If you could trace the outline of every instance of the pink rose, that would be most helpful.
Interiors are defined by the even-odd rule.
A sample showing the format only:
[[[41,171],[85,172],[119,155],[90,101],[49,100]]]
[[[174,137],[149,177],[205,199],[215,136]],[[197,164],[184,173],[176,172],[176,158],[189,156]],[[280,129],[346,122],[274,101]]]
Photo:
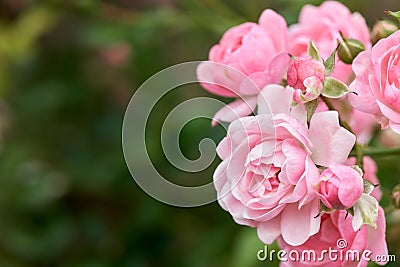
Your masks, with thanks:
[[[351,208],[360,198],[363,192],[363,180],[359,173],[352,168],[351,167],[335,163],[331,163],[328,168],[321,173],[321,181],[319,185],[319,192],[318,192],[322,202],[330,209],[337,209],[339,210]]]
[[[369,113],[374,114],[383,128],[389,127],[395,132],[400,133],[400,64],[399,60],[400,54],[400,31],[397,31],[388,37],[379,41],[370,51],[364,51],[357,56],[353,63],[353,69],[356,75],[356,79],[350,84],[350,89],[358,93],[358,95],[350,95],[349,98],[351,104],[358,110]]]
[[[365,267],[369,264],[363,256],[368,257],[372,260],[376,260],[376,264],[385,265],[387,261],[380,261],[376,256],[388,255],[387,245],[385,239],[386,224],[383,209],[379,206],[377,225],[376,229],[368,225],[364,225],[358,231],[354,231],[352,225],[352,215],[348,214],[346,219],[346,211],[336,211],[332,213],[322,215],[320,231],[316,234],[308,239],[305,243],[300,246],[292,246],[286,242],[281,237],[278,241],[279,246],[287,252],[287,261],[281,261],[280,267],[322,266],[328,267],[349,266]],[[314,250],[316,256],[310,253],[310,258],[303,252]],[[332,259],[329,255],[329,250],[335,250],[338,252],[332,254]],[[301,258],[302,252],[305,256],[304,259]],[[360,257],[357,261],[357,253]],[[300,255],[297,261],[296,255]]]
[[[352,13],[341,3],[333,1],[326,1],[318,7],[310,5],[305,5],[302,9],[299,16],[299,23],[291,26],[289,30],[289,52],[295,56],[301,56],[306,54],[310,39],[314,42],[319,51],[322,58],[327,59],[337,46],[337,40],[341,39],[340,32],[342,32],[345,37],[357,39],[363,43],[368,50],[371,46],[368,28],[364,18],[358,13]],[[343,63],[337,57],[335,68],[331,76],[341,80],[347,84],[352,75],[351,66]]]
[[[379,180],[377,176],[377,170],[378,172],[377,166],[373,159],[372,158],[368,156],[364,156],[363,161],[363,168],[364,174],[363,178],[367,180],[373,184],[374,185],[379,185]],[[372,196],[379,201],[381,201],[380,200],[382,196],[382,192],[379,186],[376,186],[370,195]],[[356,158],[354,157],[349,157],[345,164],[349,166],[353,166],[356,165]]]
[[[254,110],[257,96],[262,88],[268,84],[280,84],[290,60],[286,47],[288,31],[286,21],[279,15],[270,9],[266,9],[260,17],[258,24],[249,22],[229,29],[223,36],[219,44],[213,46],[209,53],[209,61],[201,63],[198,67],[197,74],[199,80],[204,88],[211,93],[226,97],[242,97],[215,115],[214,121],[231,121],[239,117],[249,115]]]
[[[320,62],[311,58],[310,56],[305,56],[296,58],[291,62],[288,68],[287,75],[287,79],[288,85],[296,89],[297,89],[293,99],[298,103],[301,103],[310,101],[316,99],[320,94],[322,90],[325,76],[325,69],[324,65]]]
[[[306,114],[303,105],[291,106],[294,90],[289,87],[285,88],[277,85],[268,85],[261,93],[258,99],[258,111],[259,115],[241,118],[231,123],[227,135],[218,146],[217,150],[218,154],[223,161],[215,171],[214,180],[220,205],[231,214],[237,223],[257,227],[260,239],[266,243],[272,243],[279,235],[290,245],[298,245],[304,242],[311,236],[318,232],[320,219],[315,217],[319,212],[319,200],[313,188],[319,181],[319,172],[315,165],[326,165],[332,162],[344,163],[356,139],[351,133],[339,126],[337,111],[331,111],[316,113],[311,120],[309,129],[306,122]]]

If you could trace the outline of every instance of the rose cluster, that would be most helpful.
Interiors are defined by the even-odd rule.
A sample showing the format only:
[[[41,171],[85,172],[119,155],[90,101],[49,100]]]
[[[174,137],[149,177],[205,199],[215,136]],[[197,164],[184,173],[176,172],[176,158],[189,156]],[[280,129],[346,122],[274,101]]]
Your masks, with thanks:
[[[358,13],[352,13],[341,2],[327,1],[320,6],[305,5],[301,11],[298,23],[288,27],[283,17],[269,9],[262,13],[257,23],[248,22],[229,29],[210,51],[209,60],[200,64],[196,73],[203,87],[212,94],[235,98],[232,102],[217,112],[213,119],[213,126],[223,121],[230,123],[226,136],[217,147],[217,152],[222,161],[214,172],[214,182],[220,206],[229,212],[237,223],[257,228],[258,236],[267,245],[277,240],[282,249],[314,249],[318,251],[337,247],[336,240],[345,239],[349,245],[343,250],[354,249],[360,251],[370,250],[373,255],[388,255],[385,237],[386,224],[383,210],[378,204],[381,197],[376,165],[372,158],[363,155],[360,148],[368,143],[377,125],[400,134],[400,31],[392,31],[390,36],[383,36],[381,31],[377,43],[372,45],[370,32],[363,17]],[[356,263],[346,259],[331,266],[365,266],[369,263],[363,259]],[[285,266],[307,266],[307,262],[289,262],[281,263]],[[316,262],[312,265],[330,266],[328,262]]]

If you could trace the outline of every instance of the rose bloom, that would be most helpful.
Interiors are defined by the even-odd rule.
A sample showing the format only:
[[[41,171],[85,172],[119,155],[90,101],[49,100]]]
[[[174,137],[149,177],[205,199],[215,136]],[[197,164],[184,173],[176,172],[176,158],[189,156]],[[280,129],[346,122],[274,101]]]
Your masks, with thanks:
[[[268,84],[279,84],[281,81],[291,60],[286,50],[288,30],[287,25],[283,17],[271,10],[267,9],[261,15],[258,23],[248,22],[232,28],[227,31],[217,45],[213,46],[209,53],[209,61],[201,63],[198,67],[197,72],[197,77],[203,87],[209,92],[220,96],[229,97],[242,97],[216,114],[214,121],[217,122],[221,120],[230,121],[238,117],[248,115],[253,111],[257,102],[257,96],[262,88]]]
[[[357,56],[353,63],[353,69],[356,75],[356,79],[350,84],[350,89],[356,92],[359,95],[349,95],[349,102],[358,110],[369,113],[374,114],[380,124],[384,129],[388,126],[395,132],[400,133],[400,31],[397,31],[388,37],[379,41],[370,51],[364,51]]]
[[[326,1],[318,7],[310,5],[305,5],[302,9],[299,16],[299,22],[291,26],[289,30],[289,52],[295,56],[301,56],[306,54],[310,39],[314,42],[319,51],[322,58],[327,59],[337,46],[337,39],[341,40],[340,31],[347,38],[353,38],[362,42],[368,50],[371,46],[370,41],[369,30],[364,18],[358,13],[351,13],[348,8],[339,2],[331,1]],[[346,83],[351,79],[352,73],[351,66],[339,61],[337,56],[335,68],[331,76],[341,80]]]
[[[358,231],[354,231],[352,225],[352,215],[348,214],[346,219],[346,211],[344,210],[322,215],[320,231],[316,234],[308,239],[305,243],[300,246],[294,246],[290,245],[281,238],[278,241],[279,246],[289,254],[286,255],[287,261],[281,261],[280,267],[322,266],[328,267],[349,266],[365,267],[369,263],[363,258],[363,254],[373,260],[377,260],[376,256],[388,255],[387,245],[385,239],[386,224],[383,209],[379,206],[377,225],[376,229],[368,225],[363,225]],[[305,251],[309,252],[310,250],[315,251],[315,260],[312,253],[309,259],[308,253],[304,253],[305,258],[301,258],[302,253]],[[338,251],[332,254],[332,258],[329,257],[329,249]],[[376,261],[376,264],[385,265],[388,261]],[[352,251],[359,251],[359,260],[357,260],[357,254]],[[299,256],[297,261],[297,254]]]
[[[315,216],[319,213],[319,200],[313,188],[319,181],[319,172],[315,164],[326,166],[332,162],[344,163],[355,142],[355,136],[340,126],[338,119],[338,113],[334,111],[315,113],[311,120],[309,129],[306,122],[306,113],[302,105],[292,106],[294,89],[277,85],[269,85],[264,88],[258,99],[258,115],[238,119],[230,124],[227,135],[218,146],[217,150],[219,157],[223,160],[214,173],[214,181],[220,205],[231,214],[237,223],[258,227],[258,234],[261,240],[266,243],[272,243],[279,235],[290,245],[299,245],[318,232],[321,218]]]

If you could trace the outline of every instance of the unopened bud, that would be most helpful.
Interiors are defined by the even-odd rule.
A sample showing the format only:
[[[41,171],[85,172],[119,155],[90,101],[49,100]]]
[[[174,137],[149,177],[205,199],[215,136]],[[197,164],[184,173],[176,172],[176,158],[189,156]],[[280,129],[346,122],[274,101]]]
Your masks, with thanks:
[[[341,61],[347,64],[352,64],[353,61],[357,55],[361,52],[365,50],[365,47],[363,43],[358,40],[350,38],[346,38],[342,36],[343,40],[344,41],[339,41],[338,54],[339,57]]]
[[[378,42],[380,39],[388,37],[390,35],[399,29],[396,24],[391,21],[385,20],[379,20],[381,21],[377,21],[373,27],[371,35],[371,41],[374,43]]]
[[[395,186],[392,191],[391,195],[391,199],[395,207],[398,209],[400,208],[400,184],[399,184]]]

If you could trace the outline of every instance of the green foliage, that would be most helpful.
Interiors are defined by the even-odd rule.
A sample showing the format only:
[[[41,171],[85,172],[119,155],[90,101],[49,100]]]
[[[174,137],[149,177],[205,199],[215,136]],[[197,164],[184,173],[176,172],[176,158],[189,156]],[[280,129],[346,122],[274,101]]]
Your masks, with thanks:
[[[327,59],[323,61],[323,62],[325,69],[325,76],[329,76],[332,72],[334,68],[335,64],[335,57],[337,50],[335,49]]]
[[[326,77],[323,84],[323,89],[321,93],[323,96],[333,98],[338,98],[343,96],[349,93],[350,92],[348,86],[339,80],[330,77]]]
[[[312,59],[319,61],[321,60],[318,49],[316,47],[312,40],[311,40],[308,47],[308,55],[311,56]]]
[[[305,102],[305,106],[307,114],[307,119],[308,125],[310,122],[312,117],[316,110],[318,106],[318,99],[319,98],[315,99],[306,103]]]

